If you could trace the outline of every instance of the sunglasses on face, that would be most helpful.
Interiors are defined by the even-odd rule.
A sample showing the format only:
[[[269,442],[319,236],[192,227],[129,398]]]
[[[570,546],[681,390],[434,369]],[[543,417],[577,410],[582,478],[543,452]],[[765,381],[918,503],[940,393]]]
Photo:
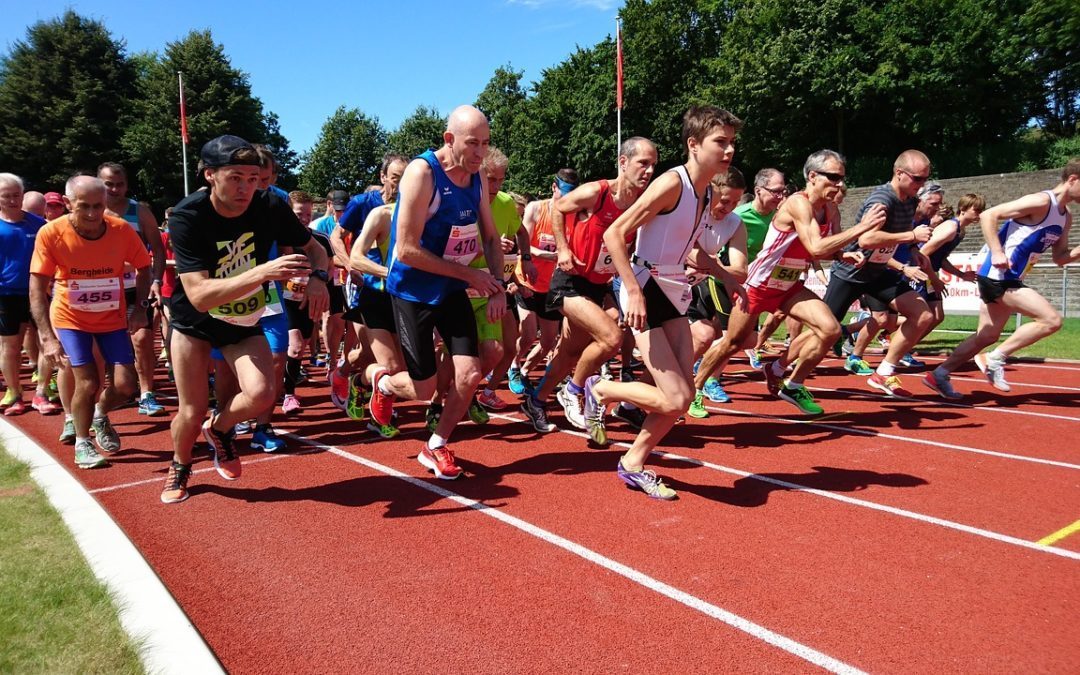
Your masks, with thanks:
[[[816,171],[817,174],[824,177],[829,181],[834,184],[838,184],[844,181],[846,177],[844,174],[821,171]]]
[[[898,170],[907,175],[913,182],[918,183],[925,183],[929,179],[929,175],[916,175],[902,169]]]
[[[775,197],[780,198],[784,197],[785,191],[783,187],[774,189],[771,189],[763,186],[758,189],[764,190],[769,193]]]

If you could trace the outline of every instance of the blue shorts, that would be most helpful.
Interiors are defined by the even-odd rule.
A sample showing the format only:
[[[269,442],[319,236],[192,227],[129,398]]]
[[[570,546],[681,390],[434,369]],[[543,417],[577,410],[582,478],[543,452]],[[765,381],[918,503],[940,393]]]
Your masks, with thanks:
[[[264,335],[268,341],[272,354],[281,354],[287,352],[288,344],[288,320],[285,313],[262,317],[258,324],[263,330]],[[214,347],[211,351],[211,359],[223,361],[224,357],[220,350]]]
[[[92,333],[71,329],[56,328],[55,331],[72,367],[80,367],[94,363],[93,345],[95,341],[106,364],[117,364],[130,365],[134,363],[134,354],[130,336],[126,328],[104,333]]]

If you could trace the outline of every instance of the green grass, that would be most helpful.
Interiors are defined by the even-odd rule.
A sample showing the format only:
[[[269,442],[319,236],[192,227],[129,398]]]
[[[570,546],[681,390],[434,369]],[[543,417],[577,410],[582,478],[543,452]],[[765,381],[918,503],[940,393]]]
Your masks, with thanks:
[[[115,607],[107,590],[93,575],[76,544],[60,517],[30,477],[28,467],[14,459],[0,446],[0,673],[143,673],[137,647],[120,627]]]

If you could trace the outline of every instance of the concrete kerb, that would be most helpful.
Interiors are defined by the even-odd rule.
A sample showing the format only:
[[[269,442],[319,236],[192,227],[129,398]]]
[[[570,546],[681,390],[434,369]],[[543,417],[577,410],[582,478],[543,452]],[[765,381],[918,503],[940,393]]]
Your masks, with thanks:
[[[123,628],[139,647],[142,663],[148,673],[168,675],[174,673],[225,673],[224,669],[197,630],[144,558],[104,509],[67,470],[48,453],[9,422],[0,418],[0,439],[11,455],[30,466],[31,475],[69,528],[95,576],[105,584],[118,606],[119,619]]]

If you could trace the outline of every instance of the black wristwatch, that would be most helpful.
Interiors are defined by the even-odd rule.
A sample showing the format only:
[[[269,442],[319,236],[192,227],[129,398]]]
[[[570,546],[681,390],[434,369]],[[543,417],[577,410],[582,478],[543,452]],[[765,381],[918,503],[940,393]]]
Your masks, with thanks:
[[[520,257],[522,261],[531,261],[532,259],[531,253],[521,253]]]
[[[324,270],[319,269],[311,271],[309,277],[318,279],[325,283],[329,283],[329,274]]]

